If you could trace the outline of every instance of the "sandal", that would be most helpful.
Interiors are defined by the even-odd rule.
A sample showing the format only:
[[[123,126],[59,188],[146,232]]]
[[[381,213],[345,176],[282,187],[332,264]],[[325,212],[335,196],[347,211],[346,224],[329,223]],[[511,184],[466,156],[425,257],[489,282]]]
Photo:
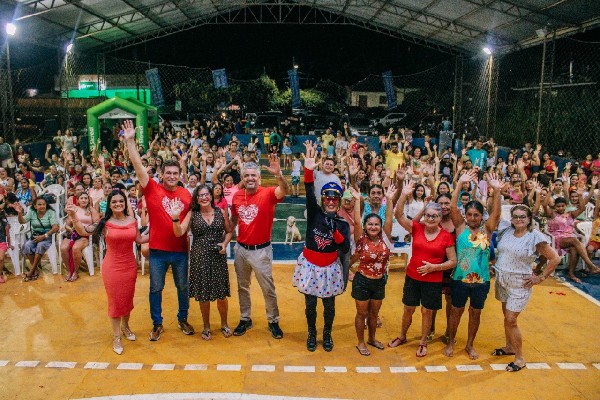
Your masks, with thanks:
[[[506,370],[508,372],[517,372],[526,367],[526,363],[522,366],[520,366],[516,364],[513,362],[512,362],[507,365]]]
[[[379,316],[378,315],[377,320],[376,327],[379,328],[383,327],[383,323]]]
[[[369,351],[366,347],[362,348],[357,345],[358,346],[355,346],[358,351],[360,355],[365,356],[370,356],[370,352]]]
[[[221,331],[224,337],[227,338],[231,337],[232,335],[232,331],[229,326],[225,326],[221,328]]]
[[[508,352],[503,348],[496,348],[491,354],[491,355],[496,356],[500,356],[515,355],[515,353],[513,352]]]
[[[435,333],[434,331],[431,331],[427,337],[427,342],[431,342],[434,339]]]
[[[417,349],[416,356],[420,358],[426,356],[427,354],[427,344],[419,344],[418,351]]]
[[[380,342],[376,340],[372,341],[367,341],[367,344],[380,350],[384,350],[385,346]]]
[[[406,343],[407,343],[407,339],[406,338],[402,339],[399,338],[401,337],[396,337],[388,343],[388,347],[393,348],[397,347]]]
[[[212,338],[210,329],[204,329],[201,336],[202,338],[203,339],[207,341],[211,340]]]

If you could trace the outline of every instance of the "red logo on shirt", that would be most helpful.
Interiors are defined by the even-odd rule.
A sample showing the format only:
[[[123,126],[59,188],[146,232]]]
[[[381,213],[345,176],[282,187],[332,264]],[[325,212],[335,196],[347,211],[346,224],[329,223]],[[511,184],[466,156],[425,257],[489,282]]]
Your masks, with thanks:
[[[332,243],[332,240],[330,239],[323,238],[317,235],[314,236],[315,242],[316,242],[319,249],[323,249],[328,245]]]

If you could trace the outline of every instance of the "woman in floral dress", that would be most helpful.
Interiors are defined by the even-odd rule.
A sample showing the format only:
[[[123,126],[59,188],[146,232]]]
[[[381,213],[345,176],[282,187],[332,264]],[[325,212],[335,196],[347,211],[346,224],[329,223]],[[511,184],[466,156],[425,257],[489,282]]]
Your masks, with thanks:
[[[451,206],[451,217],[456,230],[457,266],[453,272],[451,285],[452,297],[452,305],[448,331],[449,339],[443,354],[452,358],[457,329],[468,298],[470,300],[468,334],[465,350],[471,359],[475,359],[479,357],[473,346],[476,334],[479,327],[481,314],[490,286],[489,260],[490,252],[490,240],[500,221],[501,209],[501,190],[504,184],[499,181],[494,173],[489,173],[488,184],[494,189],[492,198],[490,216],[486,223],[483,219],[484,211],[484,205],[478,201],[471,201],[465,205],[464,210],[465,216],[463,217],[458,207],[460,192],[463,183],[477,180],[477,174],[476,170],[471,170],[461,176],[452,197]]]

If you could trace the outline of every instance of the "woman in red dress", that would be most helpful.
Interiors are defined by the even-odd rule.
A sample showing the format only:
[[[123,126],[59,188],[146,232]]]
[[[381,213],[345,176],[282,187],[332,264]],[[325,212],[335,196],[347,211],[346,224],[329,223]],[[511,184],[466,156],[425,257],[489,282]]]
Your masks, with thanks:
[[[73,223],[74,228],[81,235],[87,235],[91,233],[104,234],[107,250],[102,266],[102,275],[108,299],[108,314],[111,319],[113,334],[113,350],[119,355],[123,353],[123,347],[121,341],[121,330],[127,339],[133,341],[136,337],[129,327],[129,321],[130,313],[134,306],[133,300],[137,275],[137,263],[133,251],[133,241],[139,244],[148,242],[148,235],[143,236],[138,232],[137,223],[134,217],[128,215],[126,194],[120,190],[113,190],[107,199],[107,209],[104,217],[96,224],[84,226],[78,218],[76,212],[77,208],[70,204],[66,206],[66,211]]]

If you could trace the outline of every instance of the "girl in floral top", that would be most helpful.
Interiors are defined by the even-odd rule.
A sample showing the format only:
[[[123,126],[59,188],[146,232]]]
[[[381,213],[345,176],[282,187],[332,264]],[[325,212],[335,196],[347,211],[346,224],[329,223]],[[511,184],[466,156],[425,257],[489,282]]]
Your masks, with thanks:
[[[387,270],[391,246],[390,239],[393,221],[394,197],[397,188],[391,183],[386,193],[387,204],[384,222],[378,214],[371,213],[365,216],[363,225],[359,207],[355,206],[354,225],[354,237],[356,244],[356,252],[351,256],[350,265],[359,260],[358,270],[352,280],[352,296],[355,300],[357,313],[355,319],[355,326],[358,342],[356,347],[360,354],[366,356],[370,355],[367,344],[383,351],[384,346],[381,342],[375,339],[378,313],[385,295],[385,287],[387,279]],[[349,189],[356,200],[360,201],[360,193],[353,188]],[[368,341],[364,341],[365,320],[367,321],[368,333]]]
[[[480,355],[474,350],[473,343],[479,326],[481,313],[490,287],[489,258],[490,254],[490,240],[500,221],[501,209],[501,190],[504,185],[493,172],[488,175],[488,185],[493,188],[490,215],[486,223],[483,218],[485,209],[479,201],[470,201],[464,208],[464,218],[458,207],[461,183],[478,180],[476,170],[470,170],[461,176],[452,197],[451,208],[451,215],[456,231],[457,266],[452,274],[452,305],[448,330],[448,343],[443,352],[447,357],[452,357],[457,329],[468,298],[470,300],[468,334],[465,350],[471,359],[477,359]]]

